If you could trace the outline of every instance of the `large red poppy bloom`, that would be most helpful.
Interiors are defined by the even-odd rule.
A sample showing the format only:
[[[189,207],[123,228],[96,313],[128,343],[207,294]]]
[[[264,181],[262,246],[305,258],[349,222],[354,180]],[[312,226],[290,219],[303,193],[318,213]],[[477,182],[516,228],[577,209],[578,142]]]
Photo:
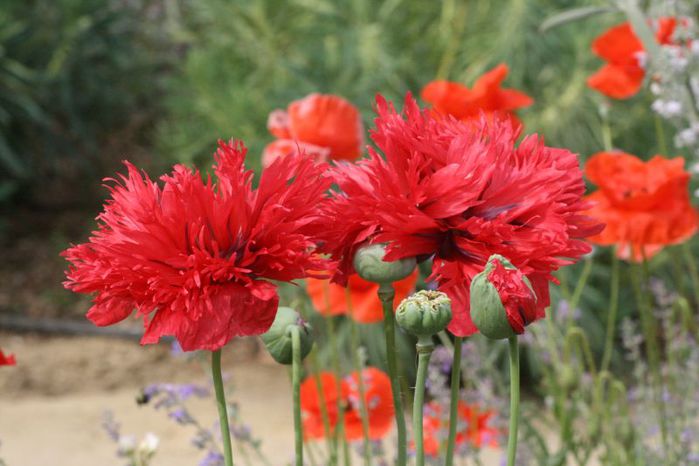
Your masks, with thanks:
[[[317,224],[317,206],[330,181],[323,174],[327,168],[302,155],[279,159],[263,172],[257,189],[251,188],[253,173],[244,168],[245,148],[241,142],[220,143],[214,168],[218,181],[203,180],[199,172],[177,164],[171,174],[162,176],[162,187],[127,162],[128,175],[120,177],[110,189],[111,195],[98,219],[101,224],[87,243],[72,247],[62,254],[73,264],[67,272],[66,287],[79,293],[95,293],[94,304],[86,316],[99,326],[111,325],[127,318],[135,310],[146,321],[142,344],[157,342],[162,335],[174,335],[184,350],[219,349],[235,336],[261,334],[269,328],[275,316],[278,302],[276,286],[268,280],[287,281],[308,276],[310,270],[324,270],[328,265],[314,253]]]
[[[465,336],[477,332],[469,313],[469,288],[472,277],[481,271],[492,254],[502,254],[528,277],[537,295],[537,318],[542,316],[549,301],[548,282],[553,280],[551,273],[559,267],[571,263],[591,249],[583,238],[599,232],[602,226],[581,213],[588,207],[582,200],[584,185],[576,156],[567,150],[547,147],[535,136],[528,136],[516,147],[517,132],[508,121],[481,121],[477,124],[465,124],[449,117],[436,116],[419,108],[412,97],[407,97],[403,114],[398,113],[380,95],[377,101],[378,116],[372,138],[386,158],[371,150],[371,157],[354,164],[339,164],[332,172],[340,190],[325,207],[327,222],[323,233],[325,250],[339,262],[334,280],[342,284],[353,271],[352,258],[357,248],[367,241],[388,243],[387,261],[408,257],[433,257],[432,279],[452,298],[453,319],[448,328],[456,335]]]
[[[330,426],[332,433],[336,429],[338,421],[337,400],[341,397],[340,404],[343,410],[344,429],[347,440],[357,440],[363,437],[358,379],[356,372],[345,378],[339,384],[334,374],[327,372],[323,372],[319,374],[323,396]],[[390,430],[393,424],[394,410],[389,376],[375,367],[368,367],[362,371],[362,377],[365,393],[365,403],[368,411],[369,437],[375,440],[383,438]],[[325,435],[323,423],[320,398],[315,377],[310,376],[301,385],[301,408],[303,419],[304,436],[309,439],[321,438]]]
[[[498,442],[499,431],[490,425],[494,413],[490,411],[483,411],[477,406],[471,405],[459,400],[457,407],[458,425],[455,440],[457,446],[467,444],[475,448],[496,447]],[[424,408],[423,423],[424,450],[426,455],[438,458],[445,444],[442,440],[447,438],[449,427],[449,417],[438,402],[433,401],[426,404]]]
[[[597,72],[588,78],[588,86],[612,98],[625,99],[633,96],[640,90],[645,74],[644,66],[646,58],[643,44],[633,31],[630,23],[626,22],[611,28],[596,38],[592,45],[592,51],[606,62]],[[661,18],[653,23],[656,40],[663,45],[672,43],[672,38],[676,25],[676,18]]]
[[[16,365],[16,360],[14,355],[13,354],[9,354],[5,355],[0,349],[0,366],[12,366]]]
[[[533,99],[522,92],[514,89],[505,89],[500,86],[509,72],[507,64],[500,64],[493,69],[484,74],[476,81],[471,89],[459,83],[442,80],[432,81],[422,88],[421,95],[422,99],[431,104],[433,109],[439,113],[449,115],[463,121],[478,120],[482,114],[489,116],[496,114],[510,118],[516,125],[520,124],[514,112],[517,109],[529,106],[533,103]]]
[[[684,158],[667,159],[657,156],[645,162],[632,155],[621,152],[601,152],[592,156],[585,165],[585,175],[600,189],[586,197],[594,204],[589,214],[606,223],[605,230],[589,239],[594,243],[605,245],[617,245],[620,257],[641,261],[644,255],[649,258],[666,246],[684,241],[696,233],[698,222],[697,213],[692,206],[688,191],[689,173],[684,170]]]
[[[360,157],[364,143],[363,127],[360,114],[356,107],[346,100],[338,96],[313,93],[290,104],[287,110],[276,110],[271,113],[268,120],[268,129],[278,140],[268,145],[263,152],[263,165],[267,166],[276,158],[294,153],[301,150],[314,155],[319,161],[330,160],[353,160]]]
[[[383,320],[382,304],[378,298],[379,284],[364,280],[355,273],[348,278],[347,288],[333,283],[326,279],[307,279],[307,291],[315,309],[320,313],[327,316],[347,315],[358,322],[367,324],[379,322]],[[400,302],[414,290],[417,279],[418,273],[415,269],[411,275],[394,283],[395,293],[395,301]]]

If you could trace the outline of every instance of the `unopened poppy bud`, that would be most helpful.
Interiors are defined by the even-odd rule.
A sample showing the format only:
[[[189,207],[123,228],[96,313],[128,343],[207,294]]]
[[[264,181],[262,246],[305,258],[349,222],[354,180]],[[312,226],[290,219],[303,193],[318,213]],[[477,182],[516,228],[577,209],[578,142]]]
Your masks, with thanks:
[[[410,275],[416,266],[416,262],[415,258],[406,258],[389,262],[384,260],[386,249],[384,244],[369,244],[359,248],[355,254],[353,263],[355,269],[359,276],[365,280],[377,283],[391,283],[405,278]]]
[[[452,318],[451,301],[445,293],[437,291],[426,290],[422,290],[403,300],[399,305],[396,311],[396,320],[399,326],[415,336],[431,336],[443,330],[448,325]]]
[[[298,327],[300,338],[301,359],[305,358],[311,350],[313,345],[313,339],[310,325],[306,323],[296,311],[287,307],[279,307],[274,322],[268,331],[261,336],[262,340],[271,356],[279,363],[288,365],[292,363],[293,356],[292,339],[292,328]]]
[[[482,334],[491,339],[504,339],[523,333],[525,326],[532,322],[536,319],[536,295],[527,277],[506,259],[499,255],[492,255],[489,259],[484,270],[473,278],[470,289],[470,310],[472,321]]]
[[[579,377],[577,372],[574,368],[569,365],[564,365],[559,373],[559,382],[562,388],[566,391],[572,390],[577,387],[579,381]]]

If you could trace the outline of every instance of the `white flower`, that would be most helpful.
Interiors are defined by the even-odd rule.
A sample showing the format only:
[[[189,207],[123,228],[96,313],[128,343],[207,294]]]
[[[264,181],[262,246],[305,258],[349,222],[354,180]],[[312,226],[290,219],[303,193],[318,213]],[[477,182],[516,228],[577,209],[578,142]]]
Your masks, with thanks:
[[[155,434],[148,432],[144,437],[139,446],[139,450],[146,453],[150,454],[154,453],[157,449],[159,445],[159,438]]]
[[[120,456],[127,456],[134,452],[136,448],[136,440],[135,436],[131,435],[127,435],[119,437],[118,444],[118,449],[117,451]]]

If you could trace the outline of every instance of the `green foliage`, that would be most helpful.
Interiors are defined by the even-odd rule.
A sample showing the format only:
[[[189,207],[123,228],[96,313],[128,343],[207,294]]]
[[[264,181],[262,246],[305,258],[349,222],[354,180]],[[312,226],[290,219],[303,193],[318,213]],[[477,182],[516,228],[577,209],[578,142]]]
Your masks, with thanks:
[[[109,149],[121,145],[122,138],[135,140],[154,114],[159,80],[155,74],[163,62],[157,38],[152,28],[145,32],[140,10],[107,0],[10,0],[0,3],[0,169],[0,201],[23,187],[22,197],[34,195],[33,189],[53,180],[74,180],[87,173],[96,178],[102,167],[113,164],[115,155]]]

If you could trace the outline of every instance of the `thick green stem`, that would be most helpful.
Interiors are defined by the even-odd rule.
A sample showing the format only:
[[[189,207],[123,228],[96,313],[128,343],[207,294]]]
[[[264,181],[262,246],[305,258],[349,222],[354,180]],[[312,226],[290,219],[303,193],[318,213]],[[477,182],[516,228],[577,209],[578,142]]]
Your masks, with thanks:
[[[507,466],[514,466],[516,457],[519,415],[520,389],[520,373],[519,350],[517,337],[513,336],[508,339],[509,347],[510,373],[510,414],[507,455]]]
[[[607,320],[605,342],[600,372],[605,372],[609,367],[611,360],[613,350],[613,346],[618,308],[619,284],[619,260],[615,250],[612,250],[612,257],[611,287]]]
[[[693,291],[695,296],[696,305],[699,305],[699,271],[695,262],[693,253],[690,246],[688,242],[684,242],[682,246],[686,263],[688,267],[693,286]]]
[[[416,347],[418,355],[418,365],[413,406],[413,433],[416,455],[416,466],[424,466],[425,459],[423,433],[423,412],[425,385],[429,360],[434,347],[431,336],[419,336]]]
[[[362,374],[363,365],[360,356],[360,347],[358,327],[354,321],[351,321],[352,358],[354,370],[357,374],[357,380],[359,395],[359,409],[362,426],[363,442],[363,454],[365,466],[371,466],[372,462],[372,452],[369,434],[369,417],[366,400],[366,393],[364,381]]]
[[[319,396],[321,416],[326,440],[329,458],[328,461],[329,466],[335,466],[337,463],[337,454],[335,441],[330,424],[329,415],[327,408],[327,401],[323,390],[322,383],[318,366],[317,356],[314,349],[310,356],[316,390]]]
[[[398,441],[397,462],[397,466],[406,466],[407,462],[407,440],[405,419],[397,368],[397,359],[395,339],[395,317],[393,311],[393,301],[395,294],[394,288],[391,283],[384,283],[379,285],[378,296],[382,303],[384,318],[384,329],[386,345],[386,352],[389,375],[391,382],[392,393],[395,411]]]
[[[296,466],[303,466],[303,428],[301,418],[300,395],[301,373],[301,352],[300,331],[298,326],[291,327],[292,347],[292,374],[293,396],[293,410],[295,438],[295,448]]]
[[[233,466],[233,461],[231,439],[228,416],[222,377],[221,366],[221,349],[212,352],[212,375],[216,398],[223,446],[223,450],[225,462],[225,466]]]
[[[456,433],[458,424],[458,408],[461,366],[461,353],[463,337],[455,337],[453,348],[453,357],[451,379],[450,413],[449,430],[447,445],[446,461],[445,466],[453,466]]]

